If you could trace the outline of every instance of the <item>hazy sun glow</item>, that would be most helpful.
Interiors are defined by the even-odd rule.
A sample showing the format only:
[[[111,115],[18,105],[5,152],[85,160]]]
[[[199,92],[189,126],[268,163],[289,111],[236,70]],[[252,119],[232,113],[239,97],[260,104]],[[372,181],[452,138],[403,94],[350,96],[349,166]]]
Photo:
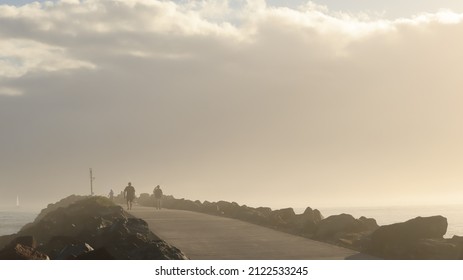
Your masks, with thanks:
[[[463,180],[462,79],[463,63],[462,14],[445,9],[416,13],[407,17],[384,17],[381,13],[333,10],[330,1],[289,4],[285,7],[275,1],[114,1],[95,0],[39,2],[23,5],[0,5],[0,126],[2,130],[0,172],[0,187],[3,202],[14,202],[18,193],[24,201],[42,200],[47,203],[72,193],[86,193],[88,189],[88,168],[92,167],[96,175],[95,191],[105,195],[111,188],[117,191],[131,181],[139,192],[150,192],[155,185],[162,184],[165,193],[192,199],[231,200],[252,205],[304,206],[335,205],[379,205],[459,202]]]

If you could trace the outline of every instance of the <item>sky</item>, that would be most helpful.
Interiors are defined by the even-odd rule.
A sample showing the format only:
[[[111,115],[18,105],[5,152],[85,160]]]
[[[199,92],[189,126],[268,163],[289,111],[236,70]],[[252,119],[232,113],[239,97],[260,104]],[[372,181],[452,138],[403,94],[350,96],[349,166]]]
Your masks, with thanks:
[[[226,200],[254,206],[288,207],[373,206],[462,203],[463,161],[462,90],[463,50],[463,4],[459,1],[372,1],[252,1],[61,0],[44,2],[0,1],[0,204],[14,205],[19,194],[22,204],[44,206],[71,194],[90,193],[89,168],[93,168],[95,193],[106,196],[112,188],[117,194],[131,181],[138,193],[150,192],[160,183],[164,193],[195,200]]]

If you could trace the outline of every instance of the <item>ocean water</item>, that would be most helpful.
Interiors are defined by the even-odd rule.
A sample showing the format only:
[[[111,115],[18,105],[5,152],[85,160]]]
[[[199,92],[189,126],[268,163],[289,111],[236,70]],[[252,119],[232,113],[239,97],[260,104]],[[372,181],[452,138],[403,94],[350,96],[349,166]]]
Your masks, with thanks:
[[[39,212],[37,211],[20,210],[12,209],[7,210],[0,210],[0,236],[4,235],[11,234],[18,232],[24,225],[33,221],[37,216]]]
[[[402,222],[412,219],[419,216],[424,217],[440,215],[446,217],[448,222],[448,228],[445,237],[450,238],[455,235],[463,236],[463,205],[445,205],[441,206],[407,206],[385,207],[341,207],[319,208],[320,211],[325,218],[329,216],[343,213],[350,214],[356,218],[363,216],[376,219],[378,225],[385,225]]]

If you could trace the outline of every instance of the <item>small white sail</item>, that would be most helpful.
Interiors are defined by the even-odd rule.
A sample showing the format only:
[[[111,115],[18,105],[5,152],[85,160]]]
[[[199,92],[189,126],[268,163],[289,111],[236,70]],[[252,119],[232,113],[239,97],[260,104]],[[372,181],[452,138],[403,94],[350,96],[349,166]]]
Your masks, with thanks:
[[[19,199],[19,195],[17,195],[16,206],[19,207],[20,206]]]

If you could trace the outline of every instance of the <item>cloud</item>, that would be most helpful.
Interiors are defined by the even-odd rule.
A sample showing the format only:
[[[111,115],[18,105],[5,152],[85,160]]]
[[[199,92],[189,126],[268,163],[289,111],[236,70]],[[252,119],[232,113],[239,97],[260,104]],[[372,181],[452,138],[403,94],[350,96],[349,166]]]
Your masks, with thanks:
[[[241,202],[233,191],[248,189],[249,200],[274,199],[271,191],[266,198],[260,197],[264,189],[288,186],[288,198],[304,203],[301,195],[290,197],[292,192],[310,195],[320,201],[334,193],[362,193],[374,196],[379,193],[392,200],[398,195],[384,191],[391,186],[400,186],[403,194],[408,190],[411,194],[422,188],[435,195],[438,191],[433,186],[446,185],[451,193],[462,179],[452,168],[463,154],[460,144],[463,139],[460,122],[463,117],[461,110],[463,29],[462,16],[449,11],[393,20],[331,11],[312,2],[297,9],[267,6],[264,1],[183,1],[179,2],[138,0],[118,1],[89,0],[35,3],[19,7],[0,5],[0,95],[23,95],[19,98],[0,97],[1,126],[5,132],[0,149],[8,160],[0,169],[5,170],[4,185],[15,184],[26,189],[30,183],[26,177],[18,179],[19,170],[29,170],[30,178],[44,185],[62,185],[61,178],[54,179],[54,170],[58,169],[70,179],[69,191],[87,183],[74,170],[87,170],[88,164],[113,176],[102,184],[110,185],[129,177],[147,186],[160,174],[184,196],[204,199],[216,185],[224,190],[209,199],[220,199],[221,193]],[[314,194],[306,190],[309,186],[327,190]]]
[[[0,52],[2,55],[0,58],[0,77],[13,78],[17,78],[34,71],[42,72],[43,71],[47,72],[58,71],[81,68],[86,68],[91,69],[96,67],[92,63],[81,61],[67,57],[64,49],[60,47],[51,46],[33,40],[19,39],[13,39],[11,38],[4,41],[0,46]]]
[[[18,89],[7,87],[0,87],[0,95],[13,96],[21,95],[22,93],[23,92]]]

